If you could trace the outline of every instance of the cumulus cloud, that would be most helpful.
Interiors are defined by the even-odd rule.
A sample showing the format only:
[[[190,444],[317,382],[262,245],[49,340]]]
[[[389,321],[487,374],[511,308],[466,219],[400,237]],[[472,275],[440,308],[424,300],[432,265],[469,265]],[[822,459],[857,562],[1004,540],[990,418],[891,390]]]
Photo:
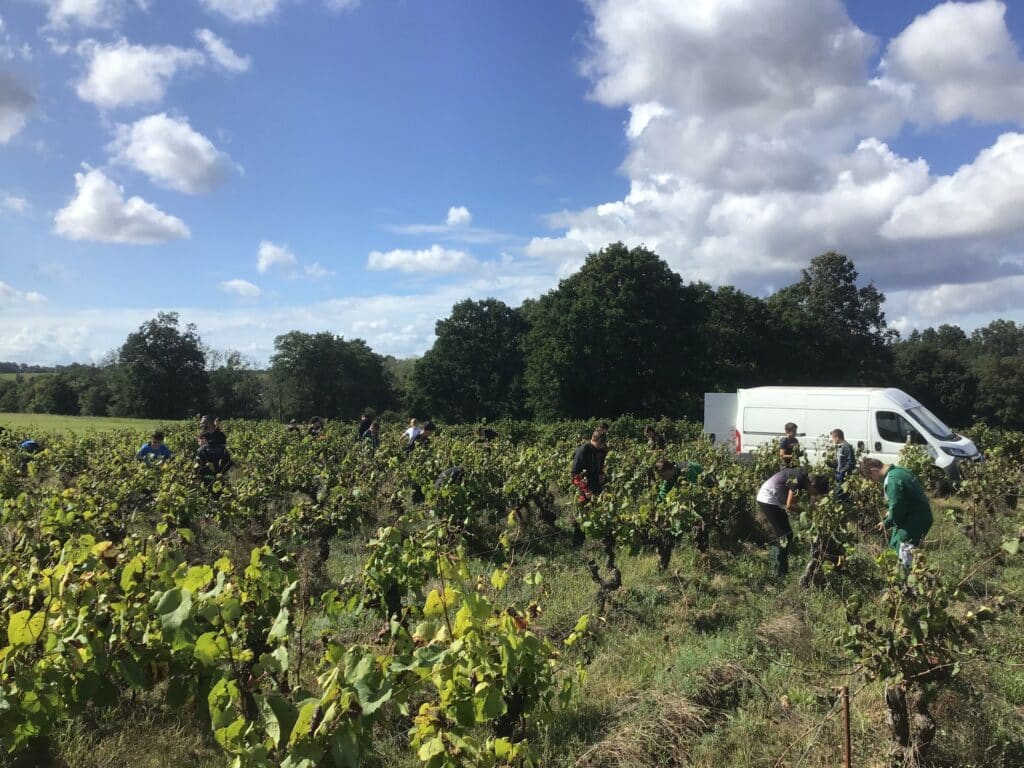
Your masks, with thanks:
[[[15,213],[22,214],[28,212],[30,205],[26,198],[9,194],[4,194],[1,201],[4,208]]]
[[[850,254],[864,276],[890,292],[958,280],[986,281],[1022,268],[1007,261],[1010,241],[1024,233],[1010,212],[1021,204],[1024,153],[1014,133],[1003,137],[951,177],[934,176],[926,159],[901,157],[888,143],[908,123],[926,123],[937,110],[922,110],[922,100],[943,104],[937,85],[976,82],[980,100],[991,85],[1012,105],[1021,82],[1016,47],[1006,31],[1002,3],[947,4],[916,21],[887,47],[881,77],[874,63],[882,44],[852,23],[841,0],[732,0],[720,3],[677,3],[666,0],[588,0],[592,38],[584,70],[593,82],[592,97],[605,106],[630,109],[624,131],[629,148],[621,169],[630,184],[623,198],[546,216],[553,233],[530,240],[524,251],[564,273],[579,266],[586,254],[617,240],[654,249],[687,278],[734,285],[762,294],[791,282],[811,257],[830,248]],[[957,68],[909,67],[927,52],[958,61]],[[941,112],[985,118],[999,117],[977,101]],[[961,23],[933,23],[948,13],[964,15]]]
[[[459,227],[468,225],[472,220],[472,213],[464,206],[454,206],[449,208],[446,218],[446,225],[449,227]]]
[[[997,0],[981,0],[981,2],[946,2],[918,17],[888,45],[882,67],[884,75],[879,81],[880,86],[900,95],[925,119],[933,118],[943,123],[966,117],[987,121],[1024,121],[1024,62],[1005,22],[1006,4]]]
[[[0,144],[8,142],[24,128],[35,105],[35,96],[11,74],[0,71]]]
[[[982,151],[973,163],[962,166],[955,174],[937,178],[927,189],[899,201],[882,229],[884,236],[895,239],[927,239],[994,235],[1014,232],[1021,228],[1020,212],[1024,203],[1024,134],[1010,133],[1000,136],[993,146]]]
[[[203,65],[205,58],[201,52],[169,45],[148,47],[129,43],[123,39],[110,44],[104,44],[89,40],[79,45],[77,50],[86,64],[86,71],[75,87],[80,99],[104,108],[114,108],[157,103],[163,100],[169,82],[178,72]]]
[[[231,21],[239,23],[258,23],[266,21],[275,14],[283,0],[201,0],[202,5],[209,11],[220,15]]]
[[[23,292],[16,289],[4,282],[0,280],[0,307],[24,303],[33,304],[40,304],[47,301],[46,297],[40,293],[35,291],[31,291]]]
[[[405,250],[399,249],[386,252],[374,251],[369,254],[367,268],[374,271],[397,270],[405,273],[448,274],[469,270],[476,266],[477,262],[466,252],[447,249],[435,244],[428,249],[418,250]]]
[[[264,274],[273,268],[291,269],[295,267],[297,263],[296,256],[287,247],[268,241],[261,241],[258,248],[257,271]]]
[[[146,174],[158,185],[189,194],[208,193],[231,177],[235,168],[229,157],[217,149],[208,138],[192,129],[187,119],[170,117],[163,112],[143,118],[130,125],[117,125],[115,141],[108,147],[114,162],[130,166]]]
[[[225,70],[234,73],[241,73],[247,71],[251,65],[251,57],[238,55],[224,40],[208,29],[200,29],[196,31],[196,36],[212,60]]]
[[[64,208],[58,211],[54,220],[56,233],[68,239],[127,244],[153,244],[190,237],[190,231],[183,221],[160,210],[154,205],[137,196],[125,199],[123,188],[107,177],[102,170],[86,168],[83,172],[75,174],[77,193]]]
[[[220,287],[223,292],[236,295],[245,298],[258,298],[262,293],[261,289],[254,284],[244,279],[237,278],[226,281],[220,283]]]

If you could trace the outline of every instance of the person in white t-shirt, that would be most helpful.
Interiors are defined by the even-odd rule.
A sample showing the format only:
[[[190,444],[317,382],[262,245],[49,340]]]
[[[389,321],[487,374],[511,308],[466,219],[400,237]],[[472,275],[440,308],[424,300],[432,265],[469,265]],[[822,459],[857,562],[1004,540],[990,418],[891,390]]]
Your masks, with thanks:
[[[411,443],[420,435],[422,431],[418,425],[416,418],[411,419],[409,428],[401,435],[406,439],[407,443]]]

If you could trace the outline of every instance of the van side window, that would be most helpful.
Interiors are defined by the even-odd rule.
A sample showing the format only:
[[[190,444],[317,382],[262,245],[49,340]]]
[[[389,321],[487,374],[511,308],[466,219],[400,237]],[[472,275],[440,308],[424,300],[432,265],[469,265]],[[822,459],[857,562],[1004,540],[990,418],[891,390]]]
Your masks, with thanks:
[[[881,411],[876,413],[876,421],[879,435],[885,441],[897,443],[906,443],[909,434],[917,431],[911,423],[900,414],[892,412]]]

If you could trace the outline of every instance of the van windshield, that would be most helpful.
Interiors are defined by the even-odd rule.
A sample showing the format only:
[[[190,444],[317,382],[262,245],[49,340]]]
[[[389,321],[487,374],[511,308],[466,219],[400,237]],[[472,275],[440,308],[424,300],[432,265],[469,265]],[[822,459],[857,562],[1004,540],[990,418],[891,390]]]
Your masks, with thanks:
[[[937,439],[945,441],[953,441],[958,439],[949,427],[922,405],[908,409],[907,413],[930,434]]]

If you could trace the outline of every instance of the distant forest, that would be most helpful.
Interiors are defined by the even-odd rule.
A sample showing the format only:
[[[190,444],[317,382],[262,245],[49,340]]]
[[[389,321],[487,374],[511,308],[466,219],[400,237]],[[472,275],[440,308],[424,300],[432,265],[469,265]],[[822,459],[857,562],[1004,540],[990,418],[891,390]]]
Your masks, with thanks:
[[[997,427],[1024,429],[1024,325],[1000,319],[969,334],[951,324],[914,332],[903,338],[886,322],[884,295],[873,285],[860,285],[853,261],[832,251],[813,258],[798,281],[763,299],[733,288],[686,282],[652,251],[616,243],[590,255],[581,269],[547,293],[516,308],[494,299],[461,301],[436,326],[436,342],[420,359],[400,360],[375,353],[362,339],[346,339],[331,332],[289,332],[276,338],[269,368],[259,370],[238,352],[216,352],[206,348],[195,325],[183,325],[176,313],[162,313],[133,331],[102,365],[37,366],[0,362],[0,411],[119,416],[172,419],[208,412],[231,418],[356,418],[363,412],[398,412],[455,423],[502,418],[701,417],[703,393],[772,384],[896,386],[916,397],[952,425],[964,426],[981,421]]]

